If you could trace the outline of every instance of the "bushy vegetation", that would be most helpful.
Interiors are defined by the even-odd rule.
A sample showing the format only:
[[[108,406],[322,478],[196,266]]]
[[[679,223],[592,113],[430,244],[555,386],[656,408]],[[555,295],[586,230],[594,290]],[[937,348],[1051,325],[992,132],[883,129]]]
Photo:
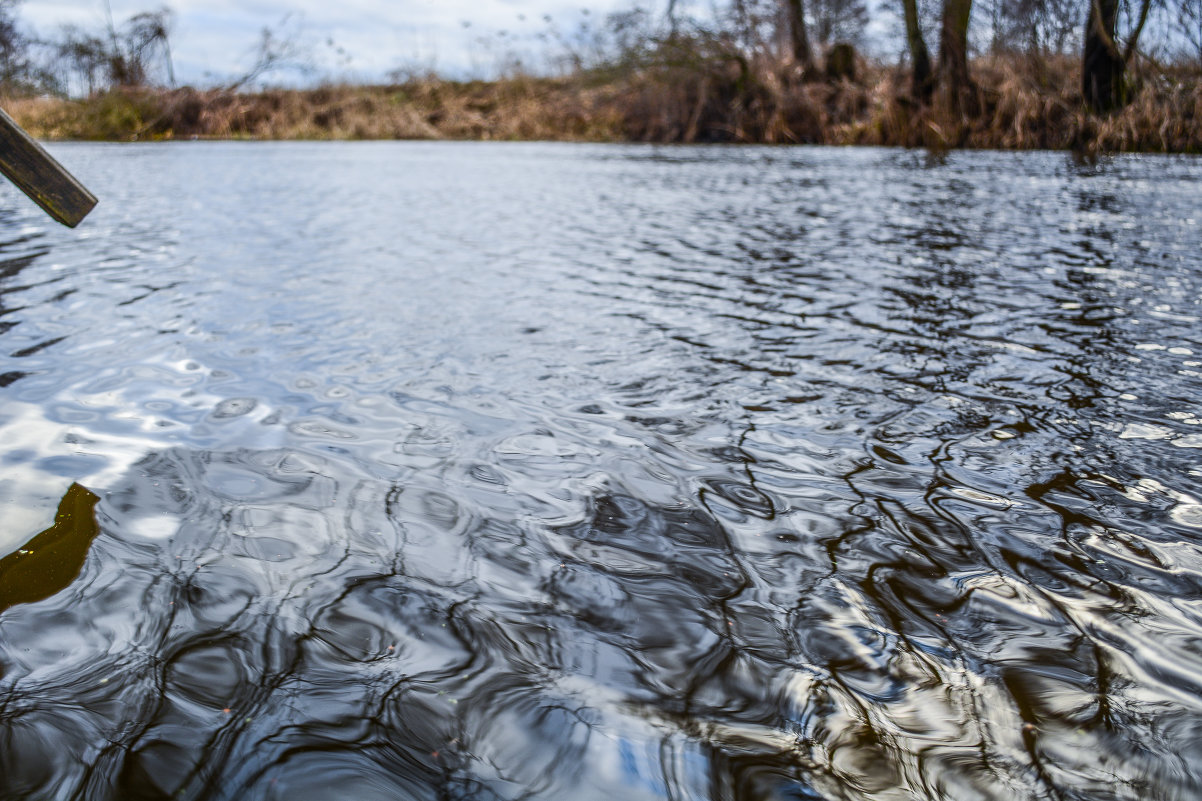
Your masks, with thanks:
[[[265,28],[252,71],[219,86],[175,88],[171,66],[169,10],[140,14],[98,36],[68,29],[57,43],[23,41],[14,20],[15,0],[0,0],[0,53],[13,55],[5,64],[6,108],[34,134],[49,138],[117,139],[176,138],[350,138],[563,139],[599,141],[813,143],[998,148],[1071,148],[1088,153],[1117,150],[1202,152],[1202,29],[1195,37],[1189,20],[1202,0],[1170,0],[1178,6],[1135,0],[1129,9],[1112,0],[986,0],[987,17],[968,0],[947,0],[924,11],[914,0],[902,0],[896,20],[874,18],[863,0],[731,0],[706,17],[692,14],[684,0],[641,6],[540,37],[537,69],[510,38],[496,38],[497,76],[487,81],[454,81],[421,71],[398,71],[388,85],[266,89],[261,79],[282,65],[303,63],[302,46]],[[925,51],[927,39],[940,43],[933,57]]]

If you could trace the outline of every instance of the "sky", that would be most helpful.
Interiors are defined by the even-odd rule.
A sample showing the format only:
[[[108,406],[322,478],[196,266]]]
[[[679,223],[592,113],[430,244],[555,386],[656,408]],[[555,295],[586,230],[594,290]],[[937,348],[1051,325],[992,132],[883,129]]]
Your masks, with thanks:
[[[213,84],[244,73],[252,63],[260,32],[266,25],[305,43],[317,68],[316,78],[382,79],[391,70],[435,71],[460,77],[487,77],[495,73],[503,47],[498,44],[497,32],[506,31],[519,42],[518,49],[534,52],[536,34],[547,29],[546,15],[563,31],[577,26],[586,7],[592,20],[631,4],[626,0],[356,0],[111,0],[112,16],[118,25],[133,14],[168,6],[174,13],[171,46],[177,81],[182,84]],[[105,30],[105,0],[25,0],[17,12],[26,27],[43,37],[53,37],[64,24],[98,32]],[[271,76],[275,83],[301,82],[300,74]]]

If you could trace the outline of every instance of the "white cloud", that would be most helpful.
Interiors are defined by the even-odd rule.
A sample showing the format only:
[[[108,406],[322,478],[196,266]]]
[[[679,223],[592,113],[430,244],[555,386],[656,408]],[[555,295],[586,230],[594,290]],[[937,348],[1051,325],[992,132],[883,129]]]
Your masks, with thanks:
[[[589,8],[596,18],[630,3],[626,0],[409,0],[400,3],[383,0],[292,0],[176,0],[166,3],[176,14],[171,45],[180,82],[205,83],[245,71],[263,26],[278,27],[286,16],[302,31],[323,70],[331,77],[349,76],[369,80],[382,78],[389,70],[402,66],[433,67],[450,74],[485,73],[495,66],[496,52],[478,41],[504,28],[533,50],[534,34],[545,27],[544,13],[563,26],[576,23],[583,8]],[[104,0],[36,0],[20,7],[21,19],[43,36],[51,35],[66,23],[98,31],[105,25]],[[156,0],[111,0],[112,14],[118,23],[136,13],[162,7]],[[344,53],[326,45],[331,39]]]

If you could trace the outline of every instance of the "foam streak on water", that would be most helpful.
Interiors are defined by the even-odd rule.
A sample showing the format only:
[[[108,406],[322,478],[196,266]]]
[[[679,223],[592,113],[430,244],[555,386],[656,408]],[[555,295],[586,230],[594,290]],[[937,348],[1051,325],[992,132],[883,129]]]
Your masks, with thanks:
[[[0,556],[46,527],[72,481],[97,493],[99,530],[78,579],[56,595],[0,612],[0,796],[37,799],[949,799],[1192,799],[1202,794],[1202,216],[1202,161],[1130,157],[1082,169],[1056,154],[955,154],[939,162],[908,151],[453,144],[194,144],[60,147],[55,151],[103,200],[78,230],[55,229],[9,187],[0,193]]]

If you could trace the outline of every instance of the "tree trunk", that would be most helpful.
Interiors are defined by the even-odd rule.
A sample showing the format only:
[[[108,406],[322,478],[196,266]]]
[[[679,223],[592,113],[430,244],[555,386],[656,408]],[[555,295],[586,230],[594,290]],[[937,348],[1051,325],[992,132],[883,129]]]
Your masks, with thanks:
[[[854,46],[845,42],[837,42],[831,46],[826,55],[825,72],[827,80],[832,81],[848,80],[854,82],[856,78],[856,52]]]
[[[944,0],[943,4],[940,37],[939,66],[940,78],[952,109],[958,112],[968,110],[974,88],[969,73],[967,58],[967,44],[972,5],[972,0]]]
[[[1118,6],[1118,0],[1091,0],[1085,31],[1083,54],[1083,95],[1087,106],[1098,112],[1108,112],[1119,107],[1122,102],[1122,86],[1124,74],[1124,62],[1115,41]]]
[[[922,102],[929,101],[933,91],[933,78],[930,59],[919,23],[917,4],[917,0],[902,0],[904,12],[907,42],[912,64],[912,78],[911,91],[914,98]]]
[[[787,0],[786,6],[792,56],[795,63],[808,73],[813,72],[813,56],[809,41],[805,20],[804,8],[802,0]]]

